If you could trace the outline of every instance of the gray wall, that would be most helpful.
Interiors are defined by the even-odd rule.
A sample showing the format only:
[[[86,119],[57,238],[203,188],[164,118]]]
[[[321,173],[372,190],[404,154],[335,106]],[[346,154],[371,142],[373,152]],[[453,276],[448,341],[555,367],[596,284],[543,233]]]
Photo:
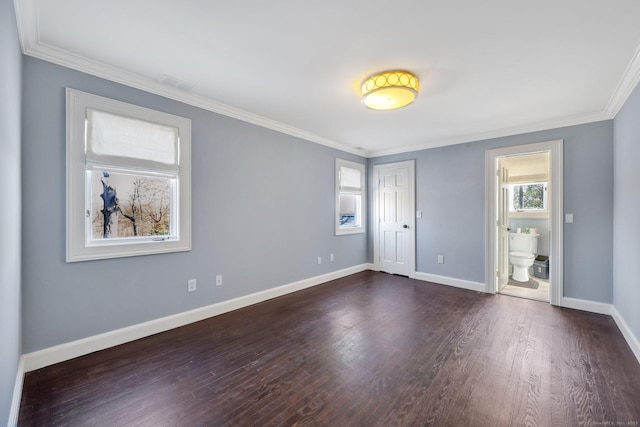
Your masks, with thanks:
[[[25,353],[248,294],[373,260],[371,234],[334,237],[334,164],[336,156],[372,165],[415,158],[417,205],[424,217],[417,220],[417,271],[484,283],[484,153],[486,149],[564,138],[564,210],[574,214],[575,224],[566,224],[564,238],[565,296],[608,303],[613,300],[613,120],[376,158],[368,160],[324,147],[35,59],[24,58],[23,123],[23,349]],[[193,213],[194,247],[192,252],[68,264],[64,263],[65,229],[64,90],[66,86],[191,118],[193,122]],[[198,278],[198,292],[186,293],[186,280]],[[636,153],[629,142],[622,143],[622,157]],[[631,128],[630,119],[617,119],[616,127]],[[224,274],[224,286],[214,285],[215,274]],[[337,254],[335,263],[326,263],[329,252]],[[630,291],[618,284],[622,300]],[[445,255],[446,264],[437,264],[437,254]],[[15,252],[20,240],[8,244]],[[638,138],[636,129],[626,140]],[[325,262],[317,266],[317,256],[322,256]],[[19,334],[19,324],[8,338]]]
[[[23,349],[25,353],[260,291],[367,262],[366,235],[334,236],[335,201],[334,174],[336,156],[366,164],[366,159],[249,124],[32,58],[24,57],[23,198],[23,247],[24,259],[23,296]],[[65,264],[65,105],[64,90],[66,86],[192,119],[193,248],[190,252]],[[198,280],[198,292],[186,293],[187,279]],[[215,274],[223,274],[224,286],[215,287]],[[328,262],[330,252],[335,254],[335,263]],[[317,265],[317,256],[323,256],[323,265]]]
[[[640,340],[640,313],[638,309],[640,302],[640,168],[640,85],[634,91],[614,120],[615,149],[614,204],[614,272],[613,279],[614,285],[613,304],[630,328],[636,338]]]
[[[416,270],[420,272],[485,283],[485,208],[484,204],[485,178],[485,150],[502,147],[560,139],[564,139],[564,212],[574,213],[574,223],[564,226],[564,296],[606,303],[612,303],[613,153],[613,121],[604,121],[595,123],[549,130],[375,158],[369,162],[370,178],[373,165],[412,159],[416,160],[416,209],[424,211],[422,218],[416,220]],[[372,237],[368,249],[369,260],[373,259]],[[438,254],[445,255],[445,264],[437,264]]]
[[[20,174],[21,104],[21,71],[22,61],[12,0],[1,0],[0,5],[0,181],[2,185],[3,202],[0,211],[0,224],[4,224],[0,243],[0,425],[7,425],[21,350],[21,302],[20,298],[21,264],[20,218],[21,210]]]

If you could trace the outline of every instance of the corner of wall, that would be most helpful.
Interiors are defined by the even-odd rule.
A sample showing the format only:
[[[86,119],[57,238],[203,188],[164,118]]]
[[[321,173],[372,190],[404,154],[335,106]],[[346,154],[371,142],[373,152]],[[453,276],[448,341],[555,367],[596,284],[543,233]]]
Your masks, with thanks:
[[[8,421],[8,427],[13,427],[17,426],[20,406],[23,386],[25,370],[25,357],[23,354],[20,358],[17,371],[16,376],[10,410]]]

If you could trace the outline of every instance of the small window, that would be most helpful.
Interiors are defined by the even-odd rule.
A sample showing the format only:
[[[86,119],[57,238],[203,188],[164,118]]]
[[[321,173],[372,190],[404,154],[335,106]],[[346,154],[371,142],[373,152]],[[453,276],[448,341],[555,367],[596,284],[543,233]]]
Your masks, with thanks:
[[[510,198],[510,212],[541,212],[547,210],[547,183],[531,183],[529,184],[518,184],[509,186]]]
[[[67,88],[67,262],[191,250],[190,206],[190,120],[180,117],[93,95]]]
[[[364,233],[364,219],[365,215],[364,210],[365,203],[364,199],[365,189],[364,176],[365,178],[365,165],[340,159],[336,159],[336,235],[345,234]]]

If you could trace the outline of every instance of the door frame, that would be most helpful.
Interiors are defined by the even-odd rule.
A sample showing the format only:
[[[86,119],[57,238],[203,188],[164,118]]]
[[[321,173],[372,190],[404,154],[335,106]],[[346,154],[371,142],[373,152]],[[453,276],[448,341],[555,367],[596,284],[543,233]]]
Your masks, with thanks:
[[[373,226],[374,232],[373,239],[374,271],[380,271],[380,246],[379,231],[380,217],[379,213],[380,197],[380,186],[379,173],[381,169],[391,168],[408,167],[409,208],[411,213],[409,217],[408,249],[407,251],[408,277],[415,278],[416,264],[416,232],[415,227],[416,221],[415,214],[416,210],[415,206],[415,160],[409,160],[400,162],[379,164],[373,166],[373,199],[374,203],[373,216]]]
[[[496,292],[500,292],[508,283],[509,264],[508,257],[508,244],[509,238],[508,234],[509,230],[508,223],[508,188],[507,190],[509,174],[508,170],[501,166],[499,161],[496,161],[496,174],[497,178],[496,183],[497,210],[496,215],[497,218],[496,223],[497,228],[496,245],[497,245],[495,253],[497,254],[496,267],[497,281],[496,288]],[[503,265],[503,270],[499,269]],[[502,159],[502,156],[497,159]]]
[[[562,302],[563,292],[563,140],[548,141],[493,149],[485,151],[485,221],[486,228],[485,273],[486,293],[496,293],[496,261],[497,239],[496,232],[497,196],[496,171],[497,159],[500,157],[526,154],[545,151],[550,151],[551,210],[549,218],[551,231],[549,280],[550,284],[550,304],[559,306]]]

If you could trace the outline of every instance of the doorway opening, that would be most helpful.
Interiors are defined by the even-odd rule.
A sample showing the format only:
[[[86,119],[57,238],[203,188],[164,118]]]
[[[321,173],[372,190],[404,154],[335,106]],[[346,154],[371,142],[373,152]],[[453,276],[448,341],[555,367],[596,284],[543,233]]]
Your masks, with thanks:
[[[507,295],[550,302],[550,293],[548,264],[550,249],[550,227],[549,214],[551,210],[549,192],[551,183],[550,178],[550,151],[541,152],[497,157],[497,168],[499,172],[497,185],[498,197],[497,266],[498,292]]]
[[[486,151],[487,231],[487,292],[545,301],[559,306],[562,293],[562,141],[552,141]]]

